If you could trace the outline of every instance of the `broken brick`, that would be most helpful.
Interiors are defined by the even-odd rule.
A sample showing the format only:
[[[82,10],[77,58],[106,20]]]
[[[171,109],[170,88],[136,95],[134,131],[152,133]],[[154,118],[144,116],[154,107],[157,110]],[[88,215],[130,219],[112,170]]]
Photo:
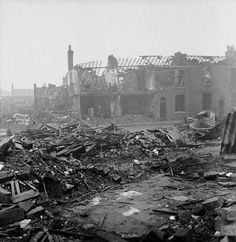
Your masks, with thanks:
[[[11,192],[10,192],[6,190],[1,187],[0,188],[0,203],[5,203],[7,204],[11,202],[12,195]]]
[[[25,216],[24,210],[22,208],[18,207],[14,207],[15,208],[9,208],[1,210],[0,211],[0,226],[2,226],[13,223],[19,221],[23,220]]]
[[[174,241],[177,242],[192,242],[192,230],[184,229],[179,229],[174,235]]]
[[[27,213],[27,218],[31,218],[37,215],[41,215],[44,211],[44,208],[41,206],[39,206],[31,210]]]

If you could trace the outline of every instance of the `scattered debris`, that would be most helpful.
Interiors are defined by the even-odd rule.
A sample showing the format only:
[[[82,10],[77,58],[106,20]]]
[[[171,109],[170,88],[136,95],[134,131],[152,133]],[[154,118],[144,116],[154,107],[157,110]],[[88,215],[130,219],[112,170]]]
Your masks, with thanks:
[[[28,241],[87,241],[98,238],[102,241],[127,241],[130,237],[134,241],[195,241],[213,241],[212,238],[234,235],[233,224],[236,217],[234,201],[227,201],[226,197],[231,195],[228,189],[236,185],[236,172],[232,169],[222,165],[224,158],[207,153],[199,155],[195,150],[208,147],[205,141],[198,136],[196,131],[186,126],[167,127],[135,132],[131,132],[118,128],[114,123],[107,127],[95,127],[77,119],[70,120],[66,115],[65,118],[58,117],[59,122],[45,122],[40,125],[32,125],[26,130],[14,136],[4,137],[0,145],[1,164],[0,169],[0,221],[1,227],[0,234],[5,237],[15,237],[20,238],[27,237]],[[128,221],[143,216],[142,204],[147,197],[144,190],[138,187],[132,187],[133,182],[141,182],[148,181],[150,185],[147,189],[153,195],[150,207],[145,208],[145,212],[149,212],[150,223],[156,220],[163,220],[160,226],[148,227],[148,232],[137,234],[119,234],[112,230],[106,231],[111,219],[119,219],[119,215]],[[110,214],[99,210],[105,204],[112,209],[119,207],[120,211],[116,218]],[[159,177],[166,181],[155,187],[150,186],[152,177]],[[107,192],[111,197],[112,203],[108,204],[104,196]],[[91,209],[97,209],[100,216],[92,216]],[[114,195],[111,190],[120,188],[119,192]],[[221,190],[210,195],[209,191],[217,189]],[[215,227],[216,221],[219,222],[217,233]],[[200,193],[204,190],[204,196]]]

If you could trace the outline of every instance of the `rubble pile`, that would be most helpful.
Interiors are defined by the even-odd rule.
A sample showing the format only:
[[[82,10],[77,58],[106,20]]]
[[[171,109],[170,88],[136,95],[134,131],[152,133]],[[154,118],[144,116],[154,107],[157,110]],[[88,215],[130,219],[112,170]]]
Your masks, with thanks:
[[[146,167],[152,164],[140,158],[148,157],[152,159],[159,156],[163,147],[171,146],[175,147],[183,143],[180,136],[173,132],[163,129],[138,132],[133,133],[118,129],[115,125],[100,129],[91,127],[83,123],[71,124],[63,122],[58,125],[53,126],[49,124],[45,124],[36,129],[28,129],[19,135],[7,137],[0,142],[0,154],[2,161],[0,176],[0,202],[2,205],[0,212],[0,223],[2,227],[2,237],[21,236],[26,235],[33,241],[42,241],[36,237],[40,238],[45,237],[50,241],[50,231],[47,229],[37,232],[34,231],[37,223],[37,217],[40,221],[40,226],[45,222],[48,229],[47,222],[54,217],[47,208],[51,208],[58,203],[71,203],[90,196],[92,194],[106,190],[118,183],[139,178],[144,175]],[[118,171],[114,164],[109,167],[108,162],[111,163],[111,159],[120,162]],[[123,164],[120,160],[125,158],[131,160],[123,160],[127,165]],[[98,166],[96,160],[100,161]]]
[[[236,235],[236,216],[235,195],[225,187],[236,187],[236,174],[231,172],[230,173],[222,172],[212,171],[210,172],[204,172],[201,182],[196,184],[199,188],[209,185],[214,189],[218,185],[222,187],[220,192],[215,190],[215,195],[209,195],[198,198],[189,192],[189,196],[179,195],[165,196],[165,199],[167,199],[165,207],[161,207],[152,209],[153,212],[165,214],[168,216],[166,221],[159,227],[153,227],[145,236],[142,241],[158,241],[162,242],[167,241],[172,241],[176,242],[181,241],[193,242],[191,241],[199,242],[204,241],[213,242],[218,242],[235,241]],[[182,189],[176,185],[176,188]]]
[[[134,132],[130,132],[119,129],[114,125],[101,129],[88,127],[84,128],[77,124],[69,125],[60,128],[47,125],[42,126],[40,129],[34,130],[30,129],[22,133],[22,136],[34,141],[34,146],[53,156],[64,156],[73,155],[73,157],[80,159],[88,155],[93,157],[104,153],[104,156],[111,156],[111,151],[113,158],[115,154],[118,156],[129,156],[133,154],[135,150],[139,150],[146,155],[150,154],[155,148],[166,147],[174,147],[184,145],[184,141],[177,129],[171,128],[161,128],[153,130]]]
[[[35,124],[20,134],[3,139],[0,143],[0,155],[1,159],[0,168],[0,236],[23,241],[70,241],[102,241],[126,241],[130,240],[112,232],[100,230],[105,220],[107,215],[95,225],[89,221],[87,212],[77,207],[87,205],[93,200],[94,204],[99,204],[100,199],[96,194],[133,182],[141,181],[153,174],[161,174],[177,180],[185,179],[200,183],[210,181],[223,188],[236,186],[236,180],[233,173],[222,172],[221,169],[212,172],[212,163],[208,164],[209,159],[218,165],[217,159],[209,154],[196,157],[192,154],[179,154],[189,152],[189,147],[200,147],[192,141],[197,137],[191,135],[189,129],[183,126],[160,128],[145,131],[131,132],[121,129],[113,124],[104,128],[95,127],[82,121],[78,122],[66,116],[59,117],[53,114],[50,123]],[[215,220],[228,220],[219,214],[214,208],[224,208],[226,201],[216,201],[204,199],[195,199],[184,196],[172,196],[172,202],[161,211],[174,216],[160,227],[129,241],[216,241],[215,230]],[[73,211],[79,210],[79,218],[85,218],[85,224],[81,222],[77,215],[68,214],[68,210]],[[231,235],[224,233],[223,229],[218,229],[220,238]],[[163,199],[170,201],[170,197],[163,195]],[[170,184],[167,188],[174,189]],[[132,208],[134,212],[139,210]]]

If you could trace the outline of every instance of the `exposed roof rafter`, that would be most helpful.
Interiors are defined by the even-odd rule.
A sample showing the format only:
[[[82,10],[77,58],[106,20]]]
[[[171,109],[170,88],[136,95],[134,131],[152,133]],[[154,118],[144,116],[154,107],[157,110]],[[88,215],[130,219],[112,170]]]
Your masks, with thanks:
[[[119,58],[117,62],[118,62],[118,66],[119,70],[123,70],[124,72],[128,69],[135,69],[145,67],[171,67],[176,66],[173,60],[175,56],[168,56],[152,55],[148,55],[146,56],[141,56],[137,58]],[[188,55],[187,54],[186,59],[190,64],[191,65],[198,65],[206,63],[215,64],[221,63],[221,62],[225,61],[226,57],[224,56],[204,56],[192,55]],[[104,72],[107,68],[107,60],[106,62],[102,61],[92,61],[84,63],[79,64],[79,68],[80,67],[84,69],[93,70],[95,71],[97,75],[100,75],[104,73]],[[181,65],[178,67],[182,67]]]

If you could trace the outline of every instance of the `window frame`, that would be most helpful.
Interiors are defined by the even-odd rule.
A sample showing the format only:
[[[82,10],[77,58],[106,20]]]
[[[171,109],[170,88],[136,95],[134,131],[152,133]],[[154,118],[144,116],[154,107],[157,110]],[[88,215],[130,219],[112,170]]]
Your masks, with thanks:
[[[175,112],[186,112],[186,109],[185,111],[186,107],[185,94],[176,94],[175,97]],[[180,99],[183,98],[183,100]],[[179,101],[178,99],[179,96]],[[180,104],[181,101],[181,106]]]

